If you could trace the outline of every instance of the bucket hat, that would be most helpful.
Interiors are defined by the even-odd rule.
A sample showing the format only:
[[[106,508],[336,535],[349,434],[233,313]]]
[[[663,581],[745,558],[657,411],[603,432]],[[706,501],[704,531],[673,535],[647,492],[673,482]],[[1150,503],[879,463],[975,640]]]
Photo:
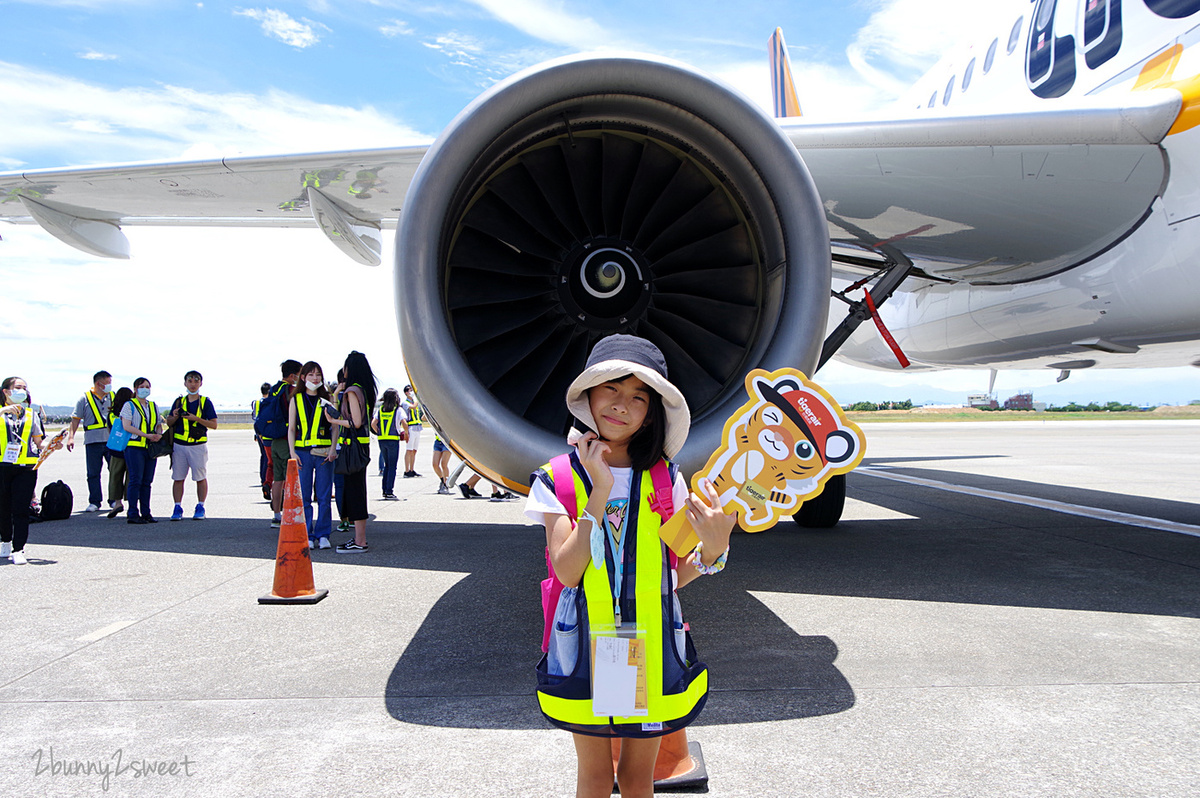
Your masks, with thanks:
[[[569,386],[566,396],[568,410],[591,430],[598,428],[591,412],[587,392],[589,388],[633,374],[659,394],[663,402],[666,420],[664,443],[664,454],[669,458],[674,457],[684,445],[690,425],[690,414],[684,395],[667,379],[667,366],[662,352],[650,341],[631,335],[615,334],[602,339],[594,346],[584,370]]]

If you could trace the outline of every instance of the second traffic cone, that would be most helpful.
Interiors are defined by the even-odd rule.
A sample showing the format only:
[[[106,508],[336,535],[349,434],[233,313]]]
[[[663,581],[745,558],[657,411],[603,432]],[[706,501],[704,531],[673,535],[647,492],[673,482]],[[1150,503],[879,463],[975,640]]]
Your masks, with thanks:
[[[315,590],[305,516],[301,502],[297,460],[289,459],[287,466],[287,473],[283,494],[283,508],[278,543],[272,594],[258,598],[259,604],[313,604],[325,598],[328,593],[327,589]]]
[[[685,728],[662,737],[653,773],[654,789],[678,789],[704,787],[708,781],[708,776],[699,743],[688,743]],[[612,751],[615,773],[621,750],[621,738],[612,738]]]

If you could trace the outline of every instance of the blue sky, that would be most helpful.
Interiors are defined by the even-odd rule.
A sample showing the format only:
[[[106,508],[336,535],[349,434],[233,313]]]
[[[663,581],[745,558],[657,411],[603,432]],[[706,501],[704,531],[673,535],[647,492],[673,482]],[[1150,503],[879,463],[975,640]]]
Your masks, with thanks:
[[[467,103],[493,82],[546,59],[590,49],[634,49],[688,61],[727,81],[764,106],[770,101],[765,42],[776,25],[784,27],[806,114],[829,117],[881,107],[934,62],[940,49],[977,25],[987,3],[956,0],[886,0],[773,2],[514,0],[353,0],[238,4],[152,0],[83,0],[0,2],[5,37],[0,45],[0,170],[391,146],[427,142]],[[316,358],[331,372],[351,347],[366,351],[386,385],[404,382],[391,308],[390,235],[386,237],[385,266],[353,273],[362,286],[360,324],[350,331],[336,325],[339,279],[350,265],[315,232],[127,229],[135,255],[129,263],[97,261],[67,248],[34,227],[0,226],[0,263],[8,280],[37,288],[0,320],[5,349],[3,371],[25,375],[38,399],[54,405],[73,401],[97,367],[112,370],[120,383],[145,374],[155,382],[160,399],[175,395],[187,368],[206,372],[206,389],[223,406],[243,406],[283,357]],[[987,388],[987,372],[891,376],[833,365],[820,378],[843,401],[915,398],[944,389],[953,397]],[[1131,375],[1074,375],[1071,399],[1182,403],[1200,396],[1192,368]],[[996,388],[1001,395],[1054,383],[1052,373],[1002,373]]]

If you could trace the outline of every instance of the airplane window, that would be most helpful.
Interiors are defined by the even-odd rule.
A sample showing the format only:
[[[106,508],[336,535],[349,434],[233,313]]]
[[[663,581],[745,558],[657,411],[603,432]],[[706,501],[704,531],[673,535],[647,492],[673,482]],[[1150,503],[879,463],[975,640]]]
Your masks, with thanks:
[[[1035,28],[1040,29],[1046,28],[1050,22],[1056,6],[1056,2],[1042,2],[1036,10],[1036,15],[1034,25]]]
[[[953,88],[956,80],[956,76],[952,76],[946,85],[942,101],[943,106],[948,104],[952,95]]]
[[[1023,16],[1018,18],[1012,29],[1008,40],[1006,54],[1012,54],[1018,43],[1023,22]]]
[[[1089,0],[1084,13],[1083,32],[1085,58],[1088,68],[1095,69],[1115,56],[1120,48],[1122,39],[1122,20],[1119,0]]]
[[[936,89],[931,95],[927,108],[932,108],[936,105],[937,95]]]
[[[986,54],[983,69],[984,74],[988,73],[993,63],[998,44],[998,39],[994,39],[989,48]]]
[[[965,71],[961,89],[965,92],[969,86],[971,80],[976,59],[972,58]]]
[[[1145,0],[1148,8],[1154,13],[1159,16],[1174,19],[1184,18],[1200,11],[1200,0]]]

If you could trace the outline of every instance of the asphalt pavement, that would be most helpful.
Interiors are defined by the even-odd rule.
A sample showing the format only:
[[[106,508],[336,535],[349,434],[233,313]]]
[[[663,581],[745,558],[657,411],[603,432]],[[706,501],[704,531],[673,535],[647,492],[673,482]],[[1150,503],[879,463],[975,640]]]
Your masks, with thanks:
[[[834,530],[805,531],[789,523],[765,533],[735,536],[728,568],[680,591],[697,646],[711,673],[711,699],[688,736],[702,746],[713,796],[1193,796],[1200,761],[1200,597],[1200,421],[866,424],[868,457],[849,479],[847,514]],[[55,453],[43,467],[39,484],[63,478],[75,490],[75,516],[32,526],[25,567],[0,562],[0,636],[5,642],[0,684],[0,796],[549,796],[573,794],[574,758],[569,736],[546,725],[532,695],[540,632],[543,531],[524,523],[521,503],[439,496],[422,450],[416,479],[397,479],[398,501],[382,502],[378,477],[371,475],[367,554],[313,551],[315,582],[330,595],[313,606],[259,606],[271,588],[277,535],[257,488],[257,457],[250,432],[219,431],[212,436],[207,520],[170,522],[170,474],[161,462],[151,504],[161,523],[141,526],[78,511],[86,504],[83,451]]]

